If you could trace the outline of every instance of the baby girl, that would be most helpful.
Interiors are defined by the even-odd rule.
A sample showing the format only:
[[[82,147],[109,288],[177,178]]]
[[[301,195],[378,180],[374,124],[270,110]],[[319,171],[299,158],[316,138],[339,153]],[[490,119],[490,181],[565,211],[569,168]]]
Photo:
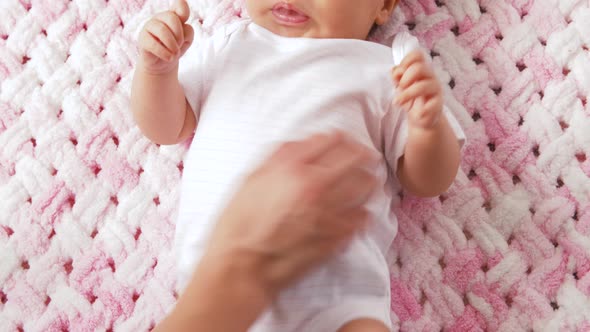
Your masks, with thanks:
[[[400,185],[407,191],[420,196],[435,196],[446,190],[453,181],[459,166],[460,144],[463,134],[456,121],[443,106],[442,87],[435,77],[429,61],[421,51],[415,51],[418,41],[406,34],[397,35],[391,48],[366,40],[373,27],[387,23],[398,0],[246,0],[249,18],[217,31],[212,37],[193,44],[193,29],[186,23],[189,17],[189,4],[181,0],[169,11],[158,14],[145,25],[139,39],[140,53],[132,89],[132,111],[139,127],[148,138],[159,144],[175,144],[194,136],[185,164],[176,236],[180,289],[184,287],[206,245],[212,224],[239,182],[281,142],[305,138],[313,134],[340,130],[384,157],[373,171],[379,182],[379,188],[367,207],[371,217],[371,226],[335,258],[280,295],[275,304],[253,327],[251,331],[386,331],[391,329],[389,273],[386,254],[397,232],[397,221],[391,210],[392,196]]]

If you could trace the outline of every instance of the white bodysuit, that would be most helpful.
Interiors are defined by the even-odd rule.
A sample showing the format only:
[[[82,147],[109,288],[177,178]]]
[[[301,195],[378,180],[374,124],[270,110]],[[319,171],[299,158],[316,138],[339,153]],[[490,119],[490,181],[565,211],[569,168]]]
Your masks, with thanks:
[[[244,177],[260,163],[280,142],[307,137],[312,134],[338,128],[385,157],[375,171],[380,186],[368,206],[374,221],[367,232],[356,237],[348,249],[294,286],[281,294],[275,306],[259,319],[251,331],[290,331],[333,332],[347,322],[359,318],[374,318],[391,327],[390,310],[390,278],[385,256],[397,231],[397,221],[390,208],[392,195],[398,182],[394,175],[398,160],[403,154],[407,134],[405,113],[392,105],[394,90],[389,73],[394,64],[392,49],[379,44],[360,40],[291,38],[281,37],[249,21],[243,21],[225,28],[208,39],[196,42],[181,60],[179,77],[187,98],[198,118],[197,129],[185,162],[178,222],[176,228],[176,248],[178,257],[179,289],[184,288],[205,247],[208,236],[217,217]],[[405,35],[393,43],[400,62],[408,46],[412,48],[416,40]],[[463,135],[455,119],[446,113],[459,138]]]

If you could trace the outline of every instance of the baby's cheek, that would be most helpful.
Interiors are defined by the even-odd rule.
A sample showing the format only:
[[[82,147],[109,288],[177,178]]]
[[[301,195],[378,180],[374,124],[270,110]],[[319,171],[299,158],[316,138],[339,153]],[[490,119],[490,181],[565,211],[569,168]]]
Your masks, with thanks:
[[[358,39],[365,40],[373,23],[367,24],[364,23],[365,20],[361,18],[358,12],[354,6],[349,10],[340,5],[322,9],[314,19],[314,23],[319,26],[320,38],[335,38]],[[349,2],[349,0],[329,0],[326,2]]]

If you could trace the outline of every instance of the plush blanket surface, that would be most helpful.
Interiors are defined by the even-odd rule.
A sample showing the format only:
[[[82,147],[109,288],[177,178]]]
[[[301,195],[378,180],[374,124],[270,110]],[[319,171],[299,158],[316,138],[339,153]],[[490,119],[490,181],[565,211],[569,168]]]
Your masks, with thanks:
[[[590,18],[590,2],[585,0],[403,0],[390,23],[375,32],[373,39],[387,43],[396,32],[409,29],[431,51],[435,66],[446,91],[447,102],[468,134],[461,170],[455,185],[439,199],[423,200],[401,195],[396,210],[400,221],[399,234],[392,249],[396,258],[390,262],[393,299],[390,307],[397,330],[406,331],[590,331]],[[155,325],[175,303],[173,258],[171,248],[186,144],[174,147],[158,147],[141,136],[129,113],[130,74],[137,56],[135,38],[145,19],[168,6],[167,0],[1,0],[0,13],[0,331],[144,331]],[[191,5],[198,39],[245,14],[240,2],[221,0],[192,0]]]

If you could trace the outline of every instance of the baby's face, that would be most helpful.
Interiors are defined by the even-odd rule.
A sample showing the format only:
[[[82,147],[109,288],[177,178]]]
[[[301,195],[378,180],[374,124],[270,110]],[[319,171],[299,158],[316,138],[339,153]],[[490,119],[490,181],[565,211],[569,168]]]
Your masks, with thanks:
[[[279,35],[287,37],[330,38],[366,39],[374,24],[383,25],[390,16],[398,0],[246,0],[248,12],[255,23]]]

